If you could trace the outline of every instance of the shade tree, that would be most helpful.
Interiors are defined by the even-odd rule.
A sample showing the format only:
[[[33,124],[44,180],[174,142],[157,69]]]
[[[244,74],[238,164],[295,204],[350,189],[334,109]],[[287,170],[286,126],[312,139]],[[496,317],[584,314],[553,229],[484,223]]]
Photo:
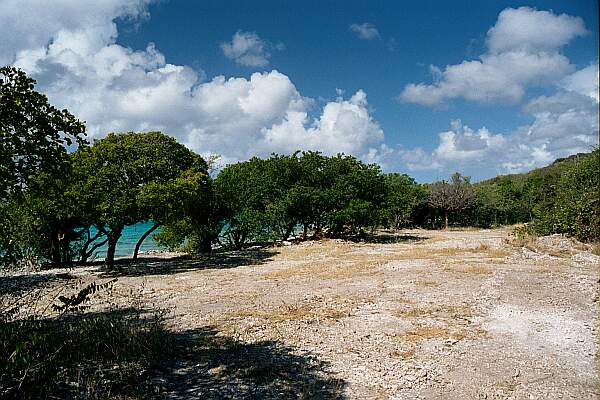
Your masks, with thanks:
[[[396,229],[399,229],[412,223],[412,219],[413,213],[418,206],[426,201],[427,191],[412,178],[406,174],[390,173],[385,175],[387,191],[385,208],[384,213],[385,224]]]
[[[50,104],[46,96],[35,90],[36,81],[28,76],[23,71],[13,67],[1,67],[0,72],[0,259],[3,264],[14,263],[24,256],[26,251],[36,256],[47,244],[40,235],[48,237],[49,242],[56,243],[61,236],[61,228],[57,222],[61,214],[68,214],[64,203],[60,200],[62,187],[70,169],[68,146],[85,146],[85,125],[67,110],[60,110]],[[50,206],[50,202],[55,216],[49,219],[39,218],[39,211]],[[58,254],[54,246],[54,258]],[[47,211],[46,216],[52,215]]]
[[[91,213],[94,226],[105,234],[108,246],[106,263],[112,267],[116,246],[125,226],[133,225],[139,222],[150,220],[154,222],[153,230],[157,226],[181,217],[181,212],[190,207],[181,207],[182,203],[190,203],[188,195],[201,199],[200,193],[206,188],[208,179],[207,166],[203,159],[172,138],[159,132],[150,132],[138,133],[131,132],[120,134],[112,133],[94,143],[91,147],[78,150],[73,154],[75,170],[79,177],[76,184],[86,203],[91,205]],[[143,238],[150,233],[145,232]]]

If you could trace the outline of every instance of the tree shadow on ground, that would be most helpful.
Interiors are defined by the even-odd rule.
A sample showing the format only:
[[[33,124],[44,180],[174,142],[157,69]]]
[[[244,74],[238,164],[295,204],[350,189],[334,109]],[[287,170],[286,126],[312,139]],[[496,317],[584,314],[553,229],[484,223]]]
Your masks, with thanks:
[[[133,308],[100,312],[75,313],[54,318],[29,319],[0,323],[0,335],[4,340],[0,347],[0,356],[8,357],[15,348],[19,350],[19,342],[29,343],[29,338],[41,335],[41,339],[24,348],[12,364],[0,365],[0,397],[17,399],[56,398],[69,399],[96,398],[159,399],[171,400],[188,399],[283,399],[294,398],[317,399],[343,399],[344,381],[333,377],[327,371],[328,364],[310,354],[302,354],[276,341],[242,342],[223,334],[214,326],[178,332],[167,329],[165,314]]]
[[[150,378],[154,398],[173,400],[196,398],[201,399],[283,399],[294,398],[317,399],[343,399],[344,381],[331,376],[326,372],[327,364],[312,355],[299,355],[290,348],[274,341],[262,341],[254,343],[245,343],[220,334],[215,328],[208,327],[178,334],[176,338],[176,356],[159,370],[151,372]]]
[[[261,265],[271,260],[271,258],[279,253],[275,250],[269,249],[262,249],[258,250],[233,251],[216,253],[204,256],[184,256],[173,258],[166,258],[154,257],[140,258],[136,261],[123,259],[115,261],[115,268],[111,270],[103,270],[101,276],[102,277],[142,276],[149,275],[165,275],[193,271],[212,269],[226,269],[252,265]],[[102,263],[98,265],[102,269]]]
[[[360,236],[354,236],[347,239],[354,242],[360,242],[378,244],[389,244],[398,243],[417,242],[424,241],[430,238],[425,236],[420,236],[390,232],[385,231],[372,234],[368,234]]]
[[[22,273],[24,274],[0,276],[0,296],[18,296],[36,289],[40,289],[47,284],[59,281],[67,281],[72,279],[76,279],[76,277],[68,273]]]

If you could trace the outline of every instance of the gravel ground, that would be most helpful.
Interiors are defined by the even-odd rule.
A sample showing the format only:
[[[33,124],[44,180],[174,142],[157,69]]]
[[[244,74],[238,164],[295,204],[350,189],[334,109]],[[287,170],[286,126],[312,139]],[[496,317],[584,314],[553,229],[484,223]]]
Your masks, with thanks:
[[[587,246],[556,235],[520,243],[510,239],[508,229],[487,230],[411,231],[379,235],[370,242],[319,241],[233,253],[205,259],[147,259],[125,267],[119,275],[110,299],[125,302],[134,291],[137,302],[148,308],[159,307],[171,310],[169,324],[179,333],[203,338],[209,345],[187,349],[187,356],[156,374],[157,398],[291,398],[410,399],[592,399],[597,397],[598,381],[597,342],[598,259]],[[44,278],[74,276],[84,282],[108,276],[96,267],[67,271],[51,270],[34,276],[32,286],[43,280],[50,287],[61,280]]]

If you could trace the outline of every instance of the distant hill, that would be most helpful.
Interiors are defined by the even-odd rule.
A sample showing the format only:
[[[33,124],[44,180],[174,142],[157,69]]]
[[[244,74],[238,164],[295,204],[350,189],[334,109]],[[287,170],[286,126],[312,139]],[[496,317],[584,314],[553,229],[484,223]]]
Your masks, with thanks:
[[[481,186],[494,185],[503,180],[508,179],[516,183],[522,184],[533,178],[542,179],[552,177],[558,177],[566,169],[575,163],[585,158],[589,157],[592,153],[579,153],[563,158],[559,158],[549,165],[531,170],[527,172],[515,174],[499,175],[493,178],[481,181],[475,184]]]

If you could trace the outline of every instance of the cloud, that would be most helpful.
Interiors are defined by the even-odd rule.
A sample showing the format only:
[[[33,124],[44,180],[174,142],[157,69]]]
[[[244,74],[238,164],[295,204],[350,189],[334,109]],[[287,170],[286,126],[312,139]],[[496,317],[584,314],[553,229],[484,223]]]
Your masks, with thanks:
[[[427,106],[437,106],[449,99],[462,98],[472,101],[487,103],[517,103],[522,99],[528,86],[541,85],[555,82],[575,70],[568,59],[559,50],[570,41],[587,33],[583,21],[579,18],[563,14],[559,15],[526,7],[516,9],[506,9],[501,12],[495,25],[488,31],[486,43],[489,50],[480,56],[478,60],[464,61],[459,64],[449,65],[442,70],[438,68],[433,84],[419,83],[406,85],[400,95],[401,100]]]
[[[305,110],[290,110],[281,122],[263,130],[264,138],[264,143],[268,148],[285,153],[290,153],[297,149],[307,149],[318,148],[327,154],[334,154],[340,152],[348,154],[361,154],[369,145],[376,144],[382,141],[384,137],[382,130],[369,114],[366,93],[360,89],[348,100],[338,97],[336,101],[328,102],[324,107],[321,116],[310,122]]]
[[[241,65],[256,67],[263,67],[268,65],[271,56],[270,49],[282,50],[283,46],[282,44],[274,46],[262,39],[255,32],[246,32],[238,31],[233,35],[231,42],[222,43],[220,46],[223,53],[226,57]]]
[[[87,124],[89,136],[99,138],[110,132],[160,130],[173,136],[194,150],[204,155],[212,153],[222,154],[224,163],[242,160],[254,155],[267,156],[273,151],[290,152],[300,149],[320,150],[330,153],[345,151],[360,156],[368,154],[370,145],[377,146],[383,139],[383,133],[370,114],[365,93],[360,90],[348,99],[340,97],[324,103],[321,109],[315,107],[315,100],[302,96],[288,76],[275,70],[254,73],[248,77],[230,77],[218,76],[206,80],[203,72],[184,65],[171,64],[161,52],[150,42],[145,49],[134,50],[117,44],[117,19],[138,20],[148,18],[146,1],[109,0],[84,6],[77,0],[48,3],[40,0],[0,2],[0,35],[3,39],[0,57],[8,63],[22,67],[38,80],[38,89],[46,93],[52,103],[61,108],[67,108]]]
[[[148,17],[147,7],[150,0],[125,1],[121,0],[106,0],[99,2],[83,2],[76,0],[55,0],[50,4],[44,0],[3,0],[0,4],[0,17],[2,37],[0,44],[0,65],[8,65],[13,63],[19,51],[42,51],[53,37],[59,36],[65,32],[79,33],[87,39],[79,46],[97,47],[115,38],[117,34],[117,27],[113,20],[116,15],[122,19],[138,19]]]
[[[510,51],[519,51],[534,52],[547,51],[551,52],[567,44],[576,37],[588,34],[582,19],[564,14],[557,15],[547,11],[542,11],[527,7],[521,7],[517,9],[507,8],[499,14],[496,24],[488,31],[487,40],[487,45],[491,53],[500,53]]]
[[[572,75],[568,76],[561,82],[560,86],[567,90],[576,92],[589,97],[594,98],[598,103],[599,99],[599,65],[596,63],[578,71]]]
[[[532,116],[533,122],[517,129],[513,132],[494,134],[484,127],[474,130],[457,120],[451,123],[451,129],[439,134],[439,143],[433,151],[427,152],[420,148],[414,149],[399,148],[397,152],[404,165],[415,171],[430,170],[451,172],[457,170],[483,177],[490,176],[500,172],[508,173],[525,171],[529,169],[545,165],[558,158],[581,152],[587,152],[598,145],[598,109],[597,90],[598,84],[597,65],[593,65],[568,75],[564,80],[564,88],[553,95],[537,97],[531,100],[523,107],[523,111]],[[587,80],[582,77],[592,78]],[[595,87],[595,91],[589,89]]]
[[[350,30],[357,34],[358,37],[365,40],[373,40],[381,38],[377,29],[373,24],[364,22],[366,23],[359,24],[353,23],[355,24],[350,25]]]

